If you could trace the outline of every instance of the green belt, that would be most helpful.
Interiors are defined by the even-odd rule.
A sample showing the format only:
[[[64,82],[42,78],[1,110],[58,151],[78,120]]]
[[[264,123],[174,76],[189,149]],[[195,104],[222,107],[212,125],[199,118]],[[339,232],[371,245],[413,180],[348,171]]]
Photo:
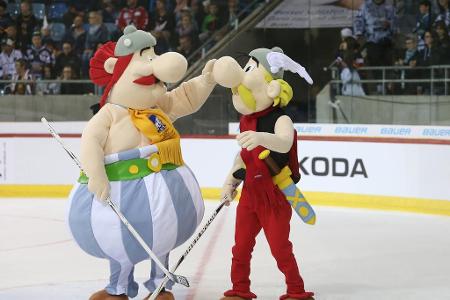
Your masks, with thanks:
[[[134,159],[120,161],[106,165],[105,166],[106,173],[109,181],[124,181],[137,179],[142,178],[146,176],[155,172],[149,168],[148,163],[148,159],[142,158]],[[171,170],[175,169],[179,166],[171,163],[166,163],[161,166],[161,170]],[[84,184],[88,184],[88,177],[82,172],[77,182]]]

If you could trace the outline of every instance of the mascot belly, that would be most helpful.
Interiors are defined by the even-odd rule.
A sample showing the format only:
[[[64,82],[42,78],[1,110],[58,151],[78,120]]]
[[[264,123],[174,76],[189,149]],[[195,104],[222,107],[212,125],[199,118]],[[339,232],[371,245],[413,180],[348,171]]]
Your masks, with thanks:
[[[199,185],[190,169],[186,165],[180,166],[170,165],[162,168],[159,172],[153,172],[147,165],[148,158],[130,158],[125,155],[126,160],[121,160],[105,166],[106,170],[114,174],[124,173],[130,177],[144,176],[136,179],[129,179],[124,176],[125,180],[110,181],[111,189],[111,199],[116,203],[120,210],[163,263],[167,264],[169,252],[183,243],[192,235],[204,216],[204,205]],[[93,256],[110,260],[111,268],[115,265],[120,277],[128,278],[135,264],[149,258],[148,253],[143,249],[110,207],[99,202],[94,195],[87,189],[86,178],[82,176],[77,184],[73,188],[69,198],[68,222],[71,233],[77,243],[84,251]],[[156,268],[152,266],[150,278],[145,284],[150,290],[154,290],[164,276],[161,270],[157,275]],[[130,282],[120,292],[132,296],[128,288],[134,282]],[[122,155],[118,152],[117,156],[120,160]]]

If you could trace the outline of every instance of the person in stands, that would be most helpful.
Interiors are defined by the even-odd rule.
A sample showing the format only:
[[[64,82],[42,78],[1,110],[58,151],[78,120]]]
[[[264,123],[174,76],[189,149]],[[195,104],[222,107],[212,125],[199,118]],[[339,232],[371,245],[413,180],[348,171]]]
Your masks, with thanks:
[[[122,9],[119,14],[117,21],[117,25],[122,33],[124,28],[128,25],[132,24],[138,29],[142,30],[146,29],[149,22],[149,17],[147,12],[145,8],[141,6],[138,6],[138,0],[127,0],[127,6]]]

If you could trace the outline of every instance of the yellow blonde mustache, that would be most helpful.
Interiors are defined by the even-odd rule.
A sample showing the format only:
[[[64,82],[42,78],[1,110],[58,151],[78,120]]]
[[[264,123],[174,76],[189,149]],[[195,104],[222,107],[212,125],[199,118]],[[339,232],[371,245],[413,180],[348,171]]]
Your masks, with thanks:
[[[253,111],[256,111],[256,101],[251,91],[246,87],[242,84],[241,84],[236,88],[237,87],[232,88],[232,93],[234,94],[238,94],[240,97],[245,106]]]

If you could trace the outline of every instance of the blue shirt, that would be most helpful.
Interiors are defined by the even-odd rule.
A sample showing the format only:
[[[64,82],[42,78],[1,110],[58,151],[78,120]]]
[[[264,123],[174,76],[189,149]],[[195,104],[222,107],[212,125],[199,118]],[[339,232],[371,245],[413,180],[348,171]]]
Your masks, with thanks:
[[[441,11],[438,15],[435,21],[436,22],[440,21],[444,21],[447,27],[450,27],[450,9],[446,10],[448,11]]]
[[[364,35],[367,41],[377,43],[385,39],[391,40],[396,28],[396,15],[393,6],[385,3],[378,5],[371,0],[367,0],[361,7],[354,21],[354,29],[355,35]],[[385,21],[389,22],[389,26],[385,29],[384,25]]]

